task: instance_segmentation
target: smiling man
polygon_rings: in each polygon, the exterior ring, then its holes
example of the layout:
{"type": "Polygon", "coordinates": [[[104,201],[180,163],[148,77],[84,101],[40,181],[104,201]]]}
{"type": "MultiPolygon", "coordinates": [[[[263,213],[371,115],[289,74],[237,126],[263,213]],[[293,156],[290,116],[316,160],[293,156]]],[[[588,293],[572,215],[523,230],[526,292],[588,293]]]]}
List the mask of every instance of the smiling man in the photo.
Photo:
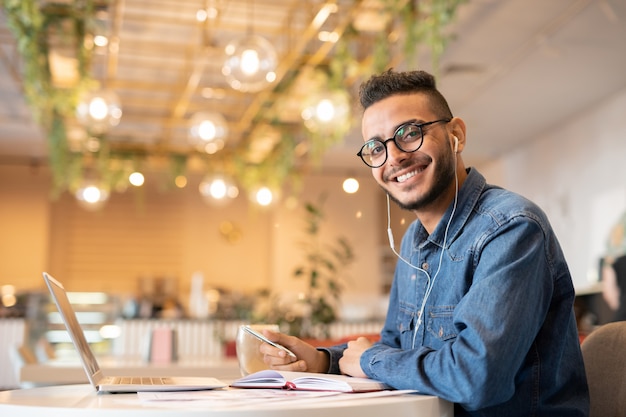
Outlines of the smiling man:
{"type": "Polygon", "coordinates": [[[453,116],[445,99],[436,88],[434,77],[423,71],[401,72],[389,71],[371,78],[361,86],[360,98],[363,109],[362,130],[364,144],[358,154],[389,198],[417,216],[402,239],[399,254],[395,248],[392,231],[388,230],[391,248],[398,257],[386,320],[379,342],[373,344],[364,338],[326,349],[317,349],[292,336],[274,333],[268,334],[271,339],[289,348],[298,358],[290,358],[268,345],[261,346],[267,364],[278,369],[338,373],[378,379],[397,389],[415,389],[423,393],[435,395],[455,403],[455,416],[588,416],[589,406],[588,391],[573,309],[574,290],[569,270],[557,239],[544,212],[532,202],[514,193],[489,184],[475,168],[466,168],[461,155],[467,143],[466,126],[463,120],[453,116]]]}

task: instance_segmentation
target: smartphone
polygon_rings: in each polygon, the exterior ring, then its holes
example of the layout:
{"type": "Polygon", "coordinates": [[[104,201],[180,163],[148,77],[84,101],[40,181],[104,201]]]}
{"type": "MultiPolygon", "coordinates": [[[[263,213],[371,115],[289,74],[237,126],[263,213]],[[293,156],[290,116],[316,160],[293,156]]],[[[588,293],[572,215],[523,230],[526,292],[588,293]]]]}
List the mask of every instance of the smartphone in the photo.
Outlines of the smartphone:
{"type": "Polygon", "coordinates": [[[246,325],[245,326],[244,324],[243,329],[253,336],[260,340],[286,352],[288,355],[294,358],[298,358],[295,354],[285,347],[272,341],[268,339],[264,336],[246,325]]]}

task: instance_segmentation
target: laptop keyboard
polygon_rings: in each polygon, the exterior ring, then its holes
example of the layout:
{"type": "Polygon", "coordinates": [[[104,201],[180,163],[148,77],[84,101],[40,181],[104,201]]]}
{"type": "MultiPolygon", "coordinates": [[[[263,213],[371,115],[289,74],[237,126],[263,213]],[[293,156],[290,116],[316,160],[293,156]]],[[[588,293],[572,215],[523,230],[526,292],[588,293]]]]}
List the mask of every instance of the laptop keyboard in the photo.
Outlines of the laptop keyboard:
{"type": "Polygon", "coordinates": [[[114,379],[114,384],[135,385],[163,385],[169,383],[169,378],[151,377],[118,377],[114,379]]]}

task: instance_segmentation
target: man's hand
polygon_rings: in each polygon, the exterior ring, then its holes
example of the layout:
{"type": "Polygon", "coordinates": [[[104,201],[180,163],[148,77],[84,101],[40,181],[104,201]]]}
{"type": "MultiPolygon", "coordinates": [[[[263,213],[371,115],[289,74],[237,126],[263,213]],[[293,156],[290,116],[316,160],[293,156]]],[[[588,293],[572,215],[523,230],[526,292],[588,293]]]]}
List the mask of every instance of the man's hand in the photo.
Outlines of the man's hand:
{"type": "Polygon", "coordinates": [[[344,351],[343,356],[339,361],[339,365],[341,373],[355,377],[368,377],[363,371],[360,365],[360,358],[365,351],[372,346],[372,342],[365,337],[359,337],[358,339],[348,342],[348,347],[344,351]]]}
{"type": "Polygon", "coordinates": [[[282,350],[272,346],[266,343],[262,343],[259,349],[264,356],[263,361],[272,369],[290,371],[327,373],[329,366],[329,359],[327,353],[322,351],[318,351],[315,347],[301,340],[296,337],[269,331],[264,329],[263,333],[268,339],[285,347],[295,354],[297,358],[294,358],[282,350]]]}

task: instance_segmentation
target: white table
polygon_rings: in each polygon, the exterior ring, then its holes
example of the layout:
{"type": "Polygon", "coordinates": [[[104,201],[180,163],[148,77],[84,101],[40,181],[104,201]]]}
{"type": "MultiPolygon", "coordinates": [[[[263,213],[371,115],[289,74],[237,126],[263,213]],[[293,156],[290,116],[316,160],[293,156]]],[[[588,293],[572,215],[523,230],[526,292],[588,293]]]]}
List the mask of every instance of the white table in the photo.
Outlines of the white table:
{"type": "MultiPolygon", "coordinates": [[[[213,377],[224,380],[232,380],[240,376],[237,358],[225,358],[221,360],[214,359],[210,360],[202,358],[197,359],[189,358],[175,362],[161,364],[149,363],[137,358],[111,358],[98,358],[99,364],[105,376],[120,376],[137,375],[150,377],[159,376],[169,377],[174,376],[213,377]]],[[[77,360],[67,360],[51,361],[46,363],[24,364],[21,368],[19,374],[21,387],[31,386],[88,383],[87,377],[83,368],[77,360]]]]}
{"type": "MultiPolygon", "coordinates": [[[[453,405],[436,397],[411,394],[381,397],[370,397],[359,394],[340,394],[344,398],[324,397],[308,400],[271,401],[233,407],[194,407],[192,403],[170,402],[149,403],[140,401],[137,394],[98,394],[89,384],[34,388],[0,392],[0,416],[52,417],[137,417],[145,416],[154,417],[185,417],[189,416],[220,417],[304,417],[344,417],[348,416],[369,417],[391,416],[414,417],[453,417],[453,405]]],[[[255,390],[238,390],[251,392],[255,390]]]]}

